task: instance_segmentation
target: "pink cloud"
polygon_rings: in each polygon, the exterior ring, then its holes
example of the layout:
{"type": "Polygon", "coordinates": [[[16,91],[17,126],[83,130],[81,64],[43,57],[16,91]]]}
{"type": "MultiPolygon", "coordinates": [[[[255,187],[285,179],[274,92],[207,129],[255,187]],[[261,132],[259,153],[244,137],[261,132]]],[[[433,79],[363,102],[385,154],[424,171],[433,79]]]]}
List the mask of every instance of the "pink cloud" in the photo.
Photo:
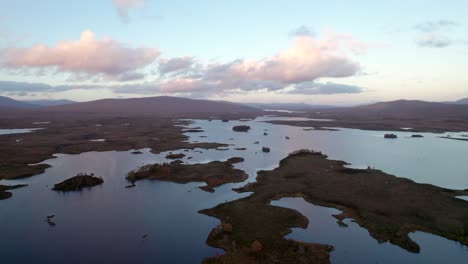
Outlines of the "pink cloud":
{"type": "Polygon", "coordinates": [[[290,85],[298,85],[302,83],[313,82],[320,78],[340,78],[352,76],[361,70],[360,64],[351,60],[348,54],[361,54],[367,50],[367,44],[355,41],[352,37],[345,35],[335,35],[331,34],[322,39],[317,39],[311,36],[296,36],[291,47],[269,58],[258,60],[237,60],[229,63],[200,66],[195,76],[178,76],[172,79],[165,81],[161,84],[161,90],[166,93],[191,92],[210,90],[214,91],[221,90],[243,90],[247,91],[264,89],[271,90],[280,90],[290,85]]]}
{"type": "Polygon", "coordinates": [[[308,81],[312,81],[319,78],[326,77],[338,78],[351,76],[358,72],[361,68],[359,64],[351,60],[345,56],[345,52],[351,50],[354,52],[358,47],[354,45],[346,44],[342,37],[335,37],[324,40],[318,40],[309,36],[299,36],[294,39],[292,47],[270,58],[254,61],[244,61],[240,60],[230,64],[218,65],[213,65],[207,72],[207,78],[211,79],[222,78],[237,78],[253,80],[271,80],[286,83],[298,83],[308,81]]]}
{"type": "Polygon", "coordinates": [[[83,32],[80,39],[76,41],[64,41],[60,42],[54,47],[49,47],[45,45],[36,45],[30,48],[9,48],[4,50],[3,66],[10,68],[54,68],[61,72],[67,72],[79,74],[101,75],[115,79],[120,79],[124,76],[136,76],[136,71],[154,62],[160,53],[157,49],[151,49],[142,47],[138,48],[130,48],[109,38],[97,39],[92,31],[87,30],[83,32]]]}
{"type": "MultiPolygon", "coordinates": [[[[197,91],[202,90],[204,85],[202,81],[196,79],[188,78],[176,78],[163,82],[159,87],[160,91],[166,93],[172,93],[189,92],[193,92],[197,91]]],[[[209,84],[205,84],[206,87],[209,84]]]]}

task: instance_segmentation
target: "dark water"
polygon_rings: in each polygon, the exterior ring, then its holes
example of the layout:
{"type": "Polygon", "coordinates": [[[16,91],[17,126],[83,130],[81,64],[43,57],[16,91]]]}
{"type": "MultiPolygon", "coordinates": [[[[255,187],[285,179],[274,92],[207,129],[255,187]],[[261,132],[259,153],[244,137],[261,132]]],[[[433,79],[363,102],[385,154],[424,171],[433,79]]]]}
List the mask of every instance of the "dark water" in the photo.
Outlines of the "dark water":
{"type": "MultiPolygon", "coordinates": [[[[130,262],[147,263],[199,263],[204,257],[222,253],[223,251],[205,246],[206,238],[211,230],[220,221],[197,213],[201,209],[209,208],[226,201],[240,198],[248,194],[237,194],[230,189],[246,183],[228,184],[217,188],[215,193],[204,192],[197,188],[204,183],[177,184],[157,181],[139,181],[136,188],[126,189],[126,173],[144,164],[164,161],[167,153],[151,154],[146,148],[143,155],[133,155],[128,152],[90,152],[77,155],[56,154],[57,158],[44,161],[52,166],[43,174],[12,183],[29,183],[28,187],[15,190],[13,198],[0,202],[0,255],[3,263],[92,263],[101,262],[126,263],[130,262]],[[81,192],[59,193],[50,190],[54,184],[75,175],[80,172],[94,173],[104,178],[104,184],[81,192]],[[55,214],[56,226],[50,227],[45,221],[46,215],[55,214]]],[[[265,116],[255,121],[232,121],[228,122],[196,120],[192,127],[202,126],[204,133],[189,133],[190,141],[227,143],[231,145],[225,150],[207,150],[187,151],[185,161],[193,163],[223,160],[235,156],[245,157],[245,162],[235,165],[250,174],[249,181],[254,181],[258,169],[273,169],[289,152],[303,148],[307,148],[324,151],[330,158],[345,160],[356,166],[370,165],[391,173],[418,181],[451,188],[468,188],[468,164],[464,161],[468,153],[468,142],[445,140],[433,134],[424,134],[426,138],[418,139],[406,138],[412,132],[398,132],[400,139],[391,141],[383,139],[384,132],[365,131],[346,129],[337,132],[325,131],[305,131],[301,128],[275,125],[257,121],[273,119],[265,116]],[[247,124],[253,128],[249,133],[232,132],[232,125],[247,124]],[[271,152],[267,154],[260,151],[262,146],[271,147],[271,152]],[[238,147],[247,147],[246,151],[234,150],[238,147]]],[[[369,248],[388,255],[401,254],[400,263],[414,263],[413,255],[397,247],[378,244],[362,229],[356,239],[364,252],[369,248]],[[371,241],[376,244],[370,248],[371,241]]],[[[422,258],[432,264],[430,255],[424,255],[424,249],[434,245],[444,245],[444,255],[458,256],[460,249],[467,250],[451,241],[435,236],[417,233],[415,239],[423,247],[422,258]]],[[[342,260],[356,250],[344,245],[333,254],[333,260],[342,260]]],[[[338,243],[341,235],[343,239],[350,234],[332,231],[327,243],[338,243]]],[[[332,227],[325,222],[320,225],[324,231],[332,227]]],[[[328,217],[327,213],[322,212],[314,215],[328,217]]],[[[359,253],[369,257],[372,253],[359,253]]],[[[467,251],[462,251],[464,255],[468,260],[467,251]]],[[[9,184],[7,180],[0,184],[9,184]]],[[[351,226],[348,230],[356,230],[351,226]]],[[[337,224],[331,219],[331,224],[337,224]]]]}

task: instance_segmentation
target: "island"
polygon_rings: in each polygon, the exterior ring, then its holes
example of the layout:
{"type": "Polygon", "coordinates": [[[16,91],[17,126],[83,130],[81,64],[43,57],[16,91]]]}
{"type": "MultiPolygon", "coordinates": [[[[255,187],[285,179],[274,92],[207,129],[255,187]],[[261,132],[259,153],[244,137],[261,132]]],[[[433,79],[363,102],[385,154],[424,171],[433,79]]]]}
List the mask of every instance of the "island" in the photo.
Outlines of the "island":
{"type": "Polygon", "coordinates": [[[186,156],[185,154],[181,153],[171,153],[167,155],[164,157],[167,159],[180,159],[186,156]]]}
{"type": "Polygon", "coordinates": [[[203,263],[330,263],[329,252],[333,250],[333,246],[303,243],[283,238],[294,227],[306,228],[308,219],[295,210],[270,205],[271,201],[287,197],[302,197],[307,201],[316,205],[336,208],[343,212],[336,216],[339,225],[344,225],[343,219],[351,218],[369,231],[370,235],[380,242],[389,242],[415,253],[419,252],[419,246],[407,235],[412,232],[419,231],[431,233],[468,245],[468,202],[454,197],[468,194],[467,190],[450,190],[427,184],[419,184],[407,179],[396,177],[375,169],[351,169],[345,167],[346,163],[342,161],[328,160],[326,156],[318,152],[302,150],[291,154],[280,162],[280,166],[272,171],[258,171],[257,181],[235,190],[239,192],[253,192],[248,197],[218,205],[213,208],[200,211],[201,213],[220,219],[222,224],[210,233],[207,243],[211,246],[223,249],[226,254],[205,259],[203,263]],[[228,231],[221,227],[227,224],[231,227],[228,231]],[[254,243],[262,246],[254,249],[254,243]]]}
{"type": "Polygon", "coordinates": [[[239,126],[234,126],[232,129],[233,131],[238,132],[247,132],[251,129],[250,126],[246,125],[237,125],[239,126]]]}
{"type": "Polygon", "coordinates": [[[384,138],[389,139],[395,139],[399,137],[395,134],[391,133],[387,134],[386,135],[385,133],[384,138]]]}
{"type": "Polygon", "coordinates": [[[77,191],[82,189],[86,187],[91,187],[102,184],[104,182],[102,178],[96,177],[95,178],[93,173],[90,174],[80,173],[79,174],[73,177],[54,185],[53,189],[51,190],[60,191],[77,191]]]}
{"type": "Polygon", "coordinates": [[[240,157],[234,157],[230,158],[226,161],[232,164],[235,164],[240,163],[244,161],[244,158],[240,157]]]}
{"type": "Polygon", "coordinates": [[[225,161],[214,161],[207,163],[197,164],[167,163],[146,165],[135,171],[128,172],[127,180],[133,183],[140,180],[149,179],[167,181],[178,183],[199,182],[205,182],[206,186],[201,186],[200,189],[209,192],[215,192],[214,188],[226,183],[239,182],[246,180],[248,176],[244,171],[234,168],[233,164],[236,163],[241,162],[241,158],[232,158],[225,161]]]}

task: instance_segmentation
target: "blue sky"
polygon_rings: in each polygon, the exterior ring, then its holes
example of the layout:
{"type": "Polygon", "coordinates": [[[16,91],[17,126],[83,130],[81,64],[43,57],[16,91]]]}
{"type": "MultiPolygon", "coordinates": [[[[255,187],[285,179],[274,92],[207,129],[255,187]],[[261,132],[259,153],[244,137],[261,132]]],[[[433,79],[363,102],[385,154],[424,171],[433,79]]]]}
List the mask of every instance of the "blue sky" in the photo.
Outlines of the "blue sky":
{"type": "Polygon", "coordinates": [[[22,0],[8,1],[0,1],[0,94],[20,99],[49,98],[67,98],[81,101],[112,97],[129,97],[158,95],[162,94],[242,101],[275,101],[335,104],[350,104],[406,98],[438,101],[451,100],[468,96],[468,34],[467,1],[310,1],[178,1],[126,0],[76,1],[43,0],[39,2],[22,0]],[[106,45],[117,46],[116,50],[103,57],[91,51],[84,52],[78,41],[85,30],[92,32],[92,43],[106,51],[106,45]],[[175,58],[190,58],[175,71],[164,74],[160,72],[163,63],[186,60],[169,61],[175,58]],[[136,62],[120,70],[107,64],[101,66],[89,65],[93,60],[121,64],[129,60],[136,62]],[[56,47],[63,42],[77,42],[64,53],[58,53],[56,47]],[[85,56],[89,61],[71,65],[69,60],[85,56]],[[300,27],[308,30],[311,34],[292,34],[300,27]],[[38,43],[49,49],[45,52],[34,49],[38,43]],[[313,45],[327,46],[327,49],[310,49],[313,45]],[[304,73],[281,74],[289,69],[304,73]],[[128,12],[125,18],[118,10],[128,12]],[[37,83],[49,87],[39,89],[37,83]],[[342,69],[352,63],[355,67],[342,69]],[[346,47],[334,50],[335,45],[346,47]]]}

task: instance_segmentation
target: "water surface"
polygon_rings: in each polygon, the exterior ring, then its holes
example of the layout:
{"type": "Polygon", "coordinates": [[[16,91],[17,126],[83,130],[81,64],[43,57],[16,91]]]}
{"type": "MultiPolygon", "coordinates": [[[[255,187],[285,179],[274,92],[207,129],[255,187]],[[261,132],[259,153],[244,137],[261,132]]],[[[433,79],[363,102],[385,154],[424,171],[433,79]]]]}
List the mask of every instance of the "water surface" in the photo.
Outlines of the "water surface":
{"type": "Polygon", "coordinates": [[[25,129],[0,129],[0,135],[17,134],[31,133],[32,132],[39,129],[43,129],[41,128],[27,128],[25,129]]]}
{"type": "MultiPolygon", "coordinates": [[[[205,183],[178,184],[158,181],[140,181],[135,188],[125,188],[129,183],[124,179],[127,173],[145,164],[165,162],[167,153],[153,154],[143,148],[143,154],[134,155],[127,151],[90,152],[77,155],[56,154],[56,158],[43,162],[52,165],[44,174],[21,180],[11,181],[0,181],[0,184],[28,183],[29,187],[13,190],[13,198],[0,202],[0,254],[4,263],[64,263],[112,262],[117,263],[139,262],[162,263],[200,263],[204,257],[222,253],[219,249],[209,247],[204,243],[210,231],[220,221],[197,213],[201,209],[210,208],[218,204],[250,195],[234,193],[230,188],[243,186],[246,182],[225,185],[217,188],[215,193],[207,193],[197,188],[205,183]],[[64,193],[51,191],[52,185],[83,172],[103,177],[104,184],[80,192],[64,193]],[[46,216],[55,214],[56,227],[50,227],[45,221],[46,216]]],[[[221,120],[195,120],[188,128],[202,127],[203,133],[187,133],[190,142],[214,142],[230,144],[227,148],[207,150],[203,149],[171,151],[186,153],[185,162],[196,163],[223,160],[236,156],[245,158],[245,162],[234,165],[250,174],[247,182],[255,181],[257,170],[276,168],[280,160],[290,152],[304,148],[322,151],[331,158],[347,161],[352,166],[371,166],[396,175],[422,182],[450,188],[468,189],[468,163],[464,161],[468,155],[467,142],[437,138],[440,134],[423,133],[424,138],[410,138],[411,132],[395,132],[400,137],[396,140],[383,139],[383,132],[342,129],[338,131],[305,131],[300,127],[270,124],[261,121],[274,120],[278,117],[268,116],[252,120],[222,122],[221,120]],[[234,125],[249,125],[252,129],[247,133],[231,131],[234,125]],[[263,146],[271,148],[270,154],[260,151],[263,146]],[[242,151],[235,148],[247,148],[242,151]]],[[[345,239],[350,231],[359,232],[354,241],[385,255],[401,255],[399,263],[414,263],[415,257],[399,247],[385,244],[380,245],[363,230],[351,227],[341,232],[323,233],[325,241],[337,242],[341,237],[345,239]]],[[[445,249],[444,255],[460,254],[460,246],[451,241],[423,233],[415,233],[415,238],[425,251],[435,245],[445,249]]],[[[310,218],[311,223],[318,217],[329,217],[329,213],[320,211],[310,218]]],[[[326,221],[318,225],[324,230],[331,228],[326,221]]],[[[339,248],[351,254],[354,250],[345,246],[339,248]]],[[[279,118],[285,120],[304,120],[299,118],[279,118]]],[[[331,223],[336,225],[332,218],[331,223]]]]}

